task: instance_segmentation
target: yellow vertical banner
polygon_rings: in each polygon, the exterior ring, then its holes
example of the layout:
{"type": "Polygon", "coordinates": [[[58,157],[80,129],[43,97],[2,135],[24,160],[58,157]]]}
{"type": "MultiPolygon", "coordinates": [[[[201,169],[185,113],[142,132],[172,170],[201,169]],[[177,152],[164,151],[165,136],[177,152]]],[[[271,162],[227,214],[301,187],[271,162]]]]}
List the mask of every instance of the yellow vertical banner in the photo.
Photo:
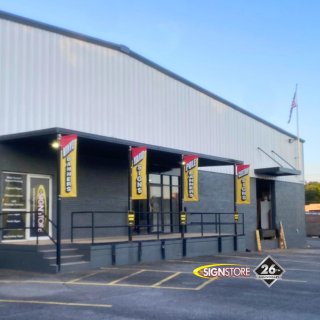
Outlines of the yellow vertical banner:
{"type": "Polygon", "coordinates": [[[138,200],[147,199],[147,147],[138,147],[136,148],[132,148],[131,153],[131,192],[132,200],[138,200]]]}
{"type": "Polygon", "coordinates": [[[184,156],[184,171],[183,175],[184,183],[184,201],[197,201],[199,200],[198,193],[198,155],[193,155],[189,156],[184,156]]]}
{"type": "Polygon", "coordinates": [[[61,156],[60,160],[61,162],[60,169],[60,187],[61,197],[77,197],[77,135],[71,135],[67,136],[61,136],[61,156]]]}
{"type": "Polygon", "coordinates": [[[237,204],[250,204],[250,165],[238,165],[237,168],[236,172],[237,198],[237,204]]]}

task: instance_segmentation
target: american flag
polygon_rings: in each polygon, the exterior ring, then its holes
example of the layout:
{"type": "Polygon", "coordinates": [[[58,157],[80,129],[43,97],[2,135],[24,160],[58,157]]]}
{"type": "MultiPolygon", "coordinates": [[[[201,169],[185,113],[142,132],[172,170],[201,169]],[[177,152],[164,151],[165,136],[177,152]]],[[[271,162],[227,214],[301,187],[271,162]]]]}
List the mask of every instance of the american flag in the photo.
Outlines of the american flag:
{"type": "Polygon", "coordinates": [[[296,91],[295,91],[293,99],[292,104],[290,111],[290,114],[288,122],[289,124],[291,119],[293,109],[297,106],[296,101],[296,96],[297,88],[296,91]]]}

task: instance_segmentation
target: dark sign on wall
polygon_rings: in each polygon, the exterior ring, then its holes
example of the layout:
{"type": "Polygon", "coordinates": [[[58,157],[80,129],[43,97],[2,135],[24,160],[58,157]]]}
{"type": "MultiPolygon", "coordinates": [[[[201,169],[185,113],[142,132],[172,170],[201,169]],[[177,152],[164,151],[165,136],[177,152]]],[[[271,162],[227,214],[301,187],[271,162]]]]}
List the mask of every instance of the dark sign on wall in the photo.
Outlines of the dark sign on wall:
{"type": "Polygon", "coordinates": [[[22,174],[3,173],[3,185],[2,210],[21,210],[26,209],[26,175],[22,174]]]}
{"type": "Polygon", "coordinates": [[[21,240],[25,239],[25,219],[26,213],[20,212],[11,212],[4,216],[3,217],[3,226],[2,239],[5,240],[21,240]]]}
{"type": "Polygon", "coordinates": [[[19,210],[26,210],[26,175],[22,174],[6,173],[2,173],[2,211],[9,214],[2,216],[2,226],[4,229],[2,233],[2,240],[10,240],[25,239],[25,224],[26,214],[19,210]]]}
{"type": "Polygon", "coordinates": [[[31,177],[30,180],[30,200],[31,202],[30,211],[35,213],[30,213],[30,237],[36,237],[38,233],[38,237],[44,237],[48,235],[49,231],[49,222],[47,218],[49,217],[49,179],[45,178],[35,178],[31,177]]]}

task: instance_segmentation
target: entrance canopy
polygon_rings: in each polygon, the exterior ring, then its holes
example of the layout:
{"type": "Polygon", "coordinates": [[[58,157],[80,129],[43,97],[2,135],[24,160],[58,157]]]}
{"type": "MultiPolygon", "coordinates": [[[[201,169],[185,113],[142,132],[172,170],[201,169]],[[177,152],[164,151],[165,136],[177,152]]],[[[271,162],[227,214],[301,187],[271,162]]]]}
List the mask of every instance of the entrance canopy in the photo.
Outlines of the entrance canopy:
{"type": "MultiPolygon", "coordinates": [[[[52,128],[41,130],[21,133],[9,135],[1,136],[0,141],[7,142],[11,144],[23,145],[28,144],[41,145],[46,144],[48,145],[55,141],[57,134],[67,135],[72,134],[77,134],[79,138],[78,145],[78,151],[93,154],[98,154],[101,156],[106,156],[123,161],[127,159],[129,146],[135,147],[146,146],[148,150],[148,164],[152,165],[157,167],[157,171],[168,171],[168,168],[177,168],[181,166],[181,155],[191,155],[195,153],[174,149],[146,144],[125,140],[81,132],[60,128],[52,128]]],[[[199,167],[225,166],[244,163],[242,161],[231,159],[202,154],[198,154],[199,158],[199,167]]]]}
{"type": "Polygon", "coordinates": [[[276,176],[285,176],[300,175],[301,173],[301,171],[294,169],[287,168],[281,167],[272,167],[268,168],[264,168],[256,169],[254,170],[255,174],[259,175],[276,176]]]}

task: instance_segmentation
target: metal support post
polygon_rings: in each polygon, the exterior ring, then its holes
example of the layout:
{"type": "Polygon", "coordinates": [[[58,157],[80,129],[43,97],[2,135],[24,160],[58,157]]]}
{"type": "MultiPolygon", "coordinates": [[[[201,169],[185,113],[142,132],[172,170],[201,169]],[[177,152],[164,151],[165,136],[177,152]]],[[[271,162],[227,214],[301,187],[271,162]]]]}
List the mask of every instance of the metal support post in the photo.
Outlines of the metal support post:
{"type": "Polygon", "coordinates": [[[112,265],[115,265],[116,263],[116,257],[115,244],[112,244],[112,265]]]}
{"type": "Polygon", "coordinates": [[[57,202],[57,246],[56,259],[56,263],[58,267],[58,272],[60,272],[61,266],[61,190],[60,181],[61,161],[61,134],[57,134],[57,140],[59,144],[59,146],[57,154],[57,202]]]}
{"type": "Polygon", "coordinates": [[[92,218],[92,244],[94,244],[94,239],[95,227],[94,212],[91,212],[92,218]]]}
{"type": "Polygon", "coordinates": [[[162,240],[161,245],[162,259],[165,260],[165,241],[163,241],[162,240]]]}
{"type": "Polygon", "coordinates": [[[138,261],[141,262],[142,256],[142,244],[140,241],[138,244],[138,261]]]}
{"type": "Polygon", "coordinates": [[[238,232],[237,228],[238,224],[238,220],[237,203],[237,168],[235,163],[234,166],[234,251],[237,251],[237,236],[238,232]]]}
{"type": "MultiPolygon", "coordinates": [[[[128,164],[129,168],[128,169],[128,211],[132,211],[132,191],[131,187],[132,173],[132,148],[133,147],[129,146],[128,159],[128,164]]],[[[132,242],[132,227],[130,226],[128,226],[128,241],[131,242],[132,242]]]]}
{"type": "Polygon", "coordinates": [[[183,242],[183,256],[185,257],[187,255],[187,251],[186,240],[188,239],[184,239],[182,240],[183,242]]]}
{"type": "Polygon", "coordinates": [[[180,222],[180,226],[181,238],[184,239],[184,225],[181,225],[181,213],[184,209],[184,157],[185,156],[181,155],[181,201],[180,216],[179,218],[180,222]]]}

